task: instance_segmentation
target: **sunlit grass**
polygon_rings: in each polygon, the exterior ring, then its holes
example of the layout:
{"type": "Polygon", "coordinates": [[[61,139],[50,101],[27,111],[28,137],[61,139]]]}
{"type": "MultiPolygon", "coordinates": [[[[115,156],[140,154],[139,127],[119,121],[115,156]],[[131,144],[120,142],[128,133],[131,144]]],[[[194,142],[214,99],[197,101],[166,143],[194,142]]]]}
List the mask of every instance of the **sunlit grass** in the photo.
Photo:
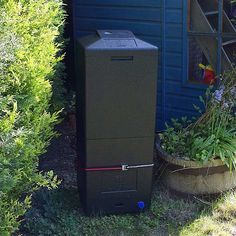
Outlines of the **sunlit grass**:
{"type": "Polygon", "coordinates": [[[224,196],[214,203],[212,204],[212,208],[202,213],[201,216],[188,225],[183,228],[180,232],[180,236],[203,236],[207,235],[218,236],[232,236],[236,235],[236,192],[232,191],[224,196]]]}

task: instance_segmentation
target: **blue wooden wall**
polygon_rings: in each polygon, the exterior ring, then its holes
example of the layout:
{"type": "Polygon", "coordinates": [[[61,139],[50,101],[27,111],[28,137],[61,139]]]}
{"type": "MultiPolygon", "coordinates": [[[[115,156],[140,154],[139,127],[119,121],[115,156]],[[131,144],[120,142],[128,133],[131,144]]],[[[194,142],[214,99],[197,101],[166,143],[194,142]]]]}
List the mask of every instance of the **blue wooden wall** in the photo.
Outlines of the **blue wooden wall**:
{"type": "Polygon", "coordinates": [[[189,84],[187,78],[187,4],[187,0],[73,0],[73,14],[74,38],[76,38],[92,33],[97,29],[127,29],[133,31],[136,36],[153,44],[159,47],[159,69],[157,94],[157,123],[158,129],[162,129],[166,121],[173,117],[190,116],[195,115],[193,104],[198,104],[198,96],[203,93],[205,88],[200,85],[189,84]]]}

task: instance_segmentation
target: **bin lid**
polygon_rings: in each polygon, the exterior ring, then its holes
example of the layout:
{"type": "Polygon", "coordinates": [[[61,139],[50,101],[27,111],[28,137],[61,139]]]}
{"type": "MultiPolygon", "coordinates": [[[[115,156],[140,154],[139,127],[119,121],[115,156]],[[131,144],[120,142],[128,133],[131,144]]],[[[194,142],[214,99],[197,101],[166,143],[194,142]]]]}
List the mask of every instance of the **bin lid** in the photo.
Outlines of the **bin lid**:
{"type": "Polygon", "coordinates": [[[98,30],[96,31],[99,37],[103,39],[135,39],[135,38],[134,34],[130,31],[126,30],[98,30]]]}
{"type": "Polygon", "coordinates": [[[97,30],[95,34],[81,38],[79,41],[82,46],[88,50],[125,50],[129,49],[136,50],[144,49],[149,50],[147,49],[152,49],[156,50],[158,48],[154,46],[137,38],[131,31],[125,30],[97,30]]]}

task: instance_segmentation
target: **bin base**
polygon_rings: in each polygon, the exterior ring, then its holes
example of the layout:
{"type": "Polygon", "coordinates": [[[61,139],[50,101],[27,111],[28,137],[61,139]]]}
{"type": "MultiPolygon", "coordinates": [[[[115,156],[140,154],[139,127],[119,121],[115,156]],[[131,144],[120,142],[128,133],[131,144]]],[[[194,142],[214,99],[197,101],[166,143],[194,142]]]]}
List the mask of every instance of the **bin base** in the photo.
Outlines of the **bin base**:
{"type": "Polygon", "coordinates": [[[150,207],[150,202],[152,182],[152,167],[148,168],[132,169],[125,171],[120,170],[104,171],[92,171],[90,172],[82,171],[81,175],[83,175],[83,180],[80,184],[80,193],[84,208],[85,212],[90,215],[96,215],[129,213],[133,213],[142,211],[150,207]]]}

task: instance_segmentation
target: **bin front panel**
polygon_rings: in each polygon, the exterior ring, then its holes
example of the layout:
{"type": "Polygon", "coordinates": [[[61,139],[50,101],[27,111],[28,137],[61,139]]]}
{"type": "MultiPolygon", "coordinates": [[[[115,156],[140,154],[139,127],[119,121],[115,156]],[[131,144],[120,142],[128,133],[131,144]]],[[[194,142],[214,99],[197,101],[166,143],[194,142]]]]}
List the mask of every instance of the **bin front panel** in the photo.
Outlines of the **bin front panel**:
{"type": "Polygon", "coordinates": [[[104,58],[101,51],[99,58],[90,56],[86,58],[86,139],[120,138],[153,136],[155,127],[156,93],[157,56],[147,56],[143,56],[143,52],[140,52],[141,56],[139,57],[137,51],[133,57],[132,51],[122,51],[124,52],[114,53],[108,56],[106,51],[104,58]]]}

